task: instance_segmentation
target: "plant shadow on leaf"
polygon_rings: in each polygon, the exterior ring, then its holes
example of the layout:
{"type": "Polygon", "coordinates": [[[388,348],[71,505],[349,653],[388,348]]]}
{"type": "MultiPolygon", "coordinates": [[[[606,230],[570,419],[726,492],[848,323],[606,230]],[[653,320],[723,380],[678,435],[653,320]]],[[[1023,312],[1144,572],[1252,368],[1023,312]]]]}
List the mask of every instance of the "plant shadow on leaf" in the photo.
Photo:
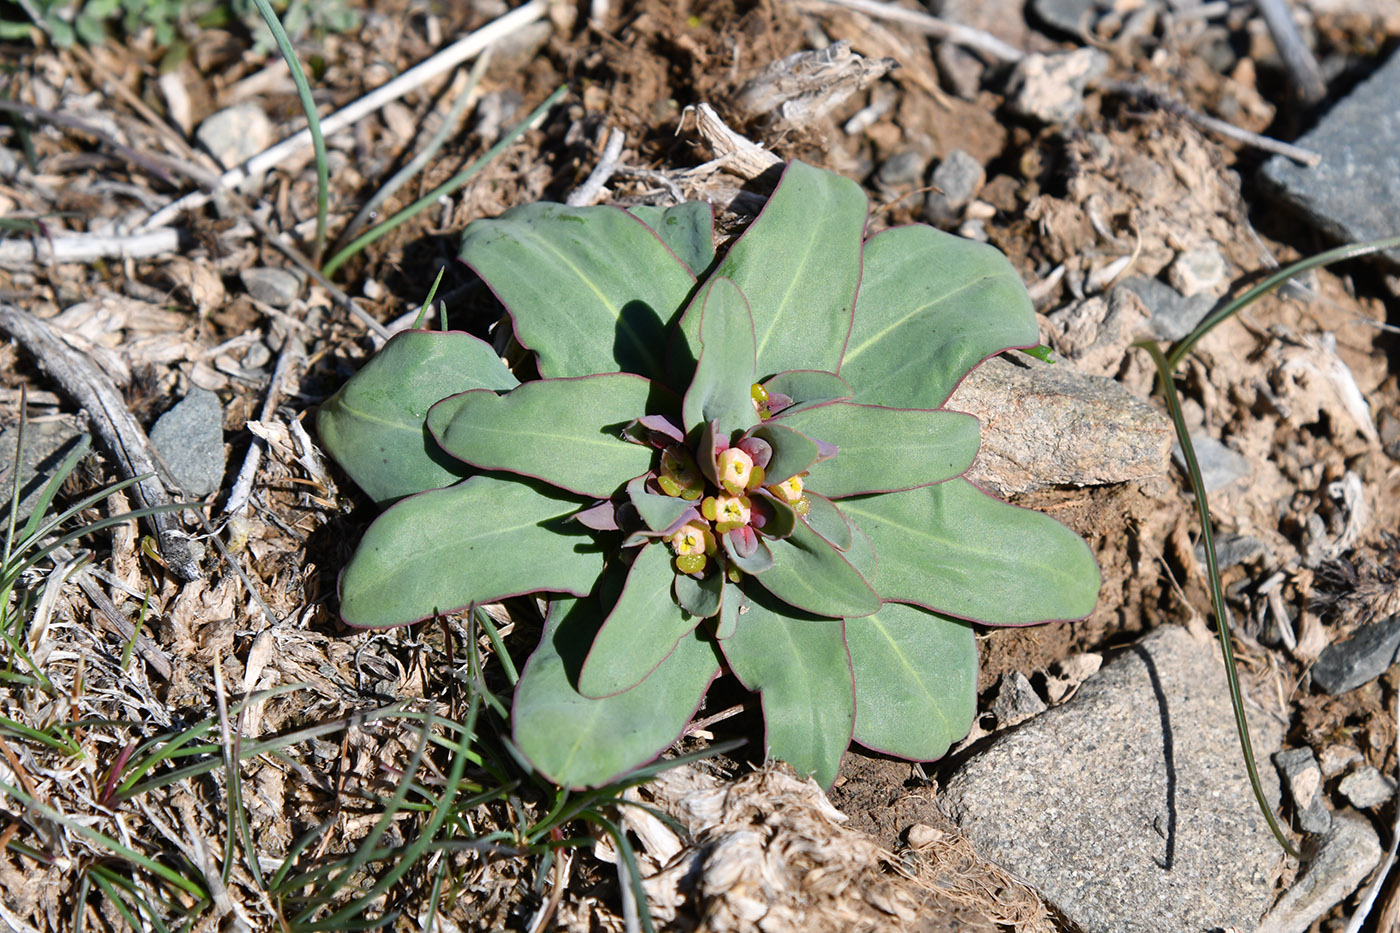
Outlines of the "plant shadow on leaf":
{"type": "Polygon", "coordinates": [[[657,311],[643,301],[632,300],[623,305],[618,317],[614,335],[613,350],[614,358],[620,371],[630,372],[649,377],[660,377],[665,369],[665,358],[660,358],[656,348],[665,348],[667,323],[657,311]]]}

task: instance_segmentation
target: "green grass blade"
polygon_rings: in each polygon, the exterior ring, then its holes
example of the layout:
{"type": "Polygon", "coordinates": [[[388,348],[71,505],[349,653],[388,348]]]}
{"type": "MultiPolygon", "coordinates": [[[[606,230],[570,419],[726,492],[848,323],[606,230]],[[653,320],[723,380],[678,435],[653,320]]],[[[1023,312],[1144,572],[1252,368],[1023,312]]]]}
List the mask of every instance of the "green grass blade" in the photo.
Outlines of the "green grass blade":
{"type": "Polygon", "coordinates": [[[307,79],[286,32],[268,0],[254,0],[256,7],[272,33],[281,54],[288,65],[307,119],[315,156],[318,183],[316,229],[312,255],[313,264],[319,263],[325,244],[329,186],[327,153],[315,104],[307,79]]]}
{"type": "Polygon", "coordinates": [[[46,818],[62,824],[71,832],[107,849],[116,855],[159,877],[201,901],[209,900],[208,895],[198,883],[182,875],[167,865],[134,851],[117,840],[74,820],[65,814],[32,797],[23,791],[4,782],[0,782],[0,792],[32,808],[46,818]]]}
{"type": "Polygon", "coordinates": [[[1156,365],[1172,421],[1180,443],[1199,514],[1213,609],[1219,630],[1219,640],[1225,665],[1237,730],[1250,783],[1259,808],[1280,846],[1292,857],[1299,857],[1298,851],[1288,840],[1266,799],[1258,771],[1244,709],[1233,652],[1228,614],[1221,586],[1218,562],[1213,539],[1211,519],[1205,487],[1176,391],[1168,361],[1156,344],[1150,341],[1140,341],[1132,345],[1148,352],[1156,365]]]}
{"type": "Polygon", "coordinates": [[[568,87],[564,85],[555,90],[548,98],[484,154],[465,169],[415,202],[364,233],[336,253],[327,261],[322,270],[329,279],[341,265],[365,247],[401,224],[409,220],[441,198],[456,191],[512,144],[567,93],[568,87]]]}

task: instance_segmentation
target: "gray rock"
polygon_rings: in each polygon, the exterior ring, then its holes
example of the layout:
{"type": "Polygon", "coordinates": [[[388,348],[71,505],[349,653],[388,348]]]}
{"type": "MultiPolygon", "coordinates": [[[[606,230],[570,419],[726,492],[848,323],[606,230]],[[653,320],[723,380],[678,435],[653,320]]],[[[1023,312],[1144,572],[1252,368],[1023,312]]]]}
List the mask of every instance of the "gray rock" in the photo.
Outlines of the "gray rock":
{"type": "Polygon", "coordinates": [[[254,102],[245,102],[216,112],[205,119],[195,132],[198,142],[227,169],[238,165],[270,146],[275,139],[275,127],[261,107],[254,102]]]}
{"type": "Polygon", "coordinates": [[[250,267],[240,272],[240,279],[250,297],[280,309],[288,308],[298,297],[302,281],[293,273],[284,269],[272,267],[250,267]]]}
{"type": "Polygon", "coordinates": [[[1081,39],[1084,31],[1093,25],[1103,10],[1101,4],[1095,0],[1031,0],[1030,9],[1045,25],[1076,39],[1081,39]]]}
{"type": "Polygon", "coordinates": [[[985,169],[976,159],[962,149],[954,149],[934,170],[931,181],[936,190],[929,193],[925,201],[925,217],[930,223],[945,224],[956,220],[965,206],[977,195],[986,179],[985,169]]]}
{"type": "Polygon", "coordinates": [[[1329,645],[1321,654],[1311,670],[1313,683],[1327,693],[1336,696],[1356,688],[1380,676],[1395,662],[1400,651],[1400,613],[1385,620],[1362,627],[1349,639],[1329,645]]]}
{"type": "Polygon", "coordinates": [[[1322,786],[1322,773],[1312,749],[1307,746],[1278,752],[1272,757],[1293,802],[1297,824],[1303,831],[1311,833],[1324,833],[1330,829],[1332,820],[1330,811],[1326,808],[1322,786]]]}
{"type": "Polygon", "coordinates": [[[973,54],[951,42],[942,42],[935,49],[935,60],[939,73],[947,89],[964,100],[975,100],[981,89],[982,77],[985,69],[982,61],[973,54]]]}
{"type": "MultiPolygon", "coordinates": [[[[1253,471],[1249,460],[1206,433],[1191,433],[1191,440],[1203,482],[1208,493],[1217,491],[1251,475],[1253,471]]],[[[1185,459],[1180,446],[1173,444],[1172,457],[1184,471],[1185,459]]]]}
{"type": "Polygon", "coordinates": [[[1259,933],[1305,933],[1314,922],[1351,893],[1380,861],[1381,851],[1377,834],[1365,818],[1352,812],[1342,812],[1334,819],[1331,830],[1314,850],[1304,853],[1311,856],[1296,880],[1259,924],[1259,933]]]}
{"type": "Polygon", "coordinates": [[[1395,793],[1396,785],[1394,780],[1384,775],[1376,767],[1365,765],[1343,778],[1338,788],[1351,804],[1358,809],[1366,809],[1379,806],[1390,800],[1395,793]]]}
{"type": "MultiPolygon", "coordinates": [[[[1267,185],[1318,229],[1337,240],[1354,242],[1394,235],[1400,228],[1400,105],[1400,51],[1392,53],[1388,61],[1326,114],[1316,127],[1296,142],[1322,156],[1322,162],[1314,167],[1301,166],[1279,155],[1266,162],[1261,173],[1267,185]]],[[[1400,248],[1383,254],[1394,264],[1400,265],[1400,248]]]]}
{"type": "MultiPolygon", "coordinates": [[[[32,514],[45,487],[63,462],[79,444],[83,434],[66,419],[49,421],[29,422],[25,425],[19,480],[20,484],[17,524],[23,524],[32,514]]],[[[4,520],[8,520],[10,500],[14,490],[16,454],[19,433],[15,427],[0,431],[0,506],[4,520]]]]}
{"type": "MultiPolygon", "coordinates": [[[[1089,933],[1174,933],[1219,928],[1252,929],[1272,898],[1278,847],[1255,803],[1239,751],[1223,667],[1213,641],[1198,642],[1184,628],[1168,627],[1154,632],[1085,682],[1073,699],[996,738],[946,780],[938,802],[982,855],[1032,884],[1072,928],[1089,933]]],[[[1280,745],[1283,727],[1262,715],[1253,724],[1256,753],[1267,756],[1280,745]]],[[[1268,796],[1278,798],[1277,777],[1268,769],[1262,776],[1268,796]]]]}
{"type": "MultiPolygon", "coordinates": [[[[1264,541],[1252,536],[1226,533],[1216,535],[1214,539],[1217,562],[1221,569],[1236,566],[1269,555],[1270,550],[1264,541]]],[[[1200,544],[1195,550],[1197,560],[1204,569],[1206,562],[1205,547],[1200,544]]]]}
{"type": "Polygon", "coordinates": [[[928,160],[925,155],[916,149],[905,149],[885,159],[877,170],[875,179],[878,184],[895,189],[920,187],[928,160]]]}
{"type": "Polygon", "coordinates": [[[1053,125],[1069,123],[1084,110],[1083,96],[1088,83],[1105,72],[1110,62],[1106,53],[1091,47],[1083,47],[1070,52],[1047,55],[1033,54],[1027,56],[1014,66],[1008,87],[1008,107],[1013,114],[1053,125]]]}
{"type": "Polygon", "coordinates": [[[1205,294],[1187,297],[1168,284],[1158,279],[1139,276],[1125,279],[1114,290],[1120,287],[1134,292],[1150,312],[1150,325],[1155,338],[1175,341],[1186,337],[1206,316],[1214,306],[1215,300],[1212,296],[1205,294]]]}
{"type": "Polygon", "coordinates": [[[220,488],[226,464],[222,430],[222,406],[216,394],[194,386],[185,398],[157,420],[150,434],[150,439],[173,476],[187,494],[197,497],[206,496],[220,488]]]}
{"type": "Polygon", "coordinates": [[[1030,682],[1023,673],[1016,671],[1002,676],[998,694],[992,705],[992,711],[996,717],[999,728],[1004,728],[1021,723],[1045,711],[1047,707],[1037,694],[1030,682]]]}
{"type": "Polygon", "coordinates": [[[949,409],[973,414],[982,421],[981,447],[967,478],[1004,496],[1060,485],[1084,486],[1141,480],[1168,472],[1172,428],[1165,416],[1112,379],[1086,374],[1064,360],[1053,365],[1018,356],[1015,362],[1000,356],[987,361],[968,374],[946,404],[949,409]]]}

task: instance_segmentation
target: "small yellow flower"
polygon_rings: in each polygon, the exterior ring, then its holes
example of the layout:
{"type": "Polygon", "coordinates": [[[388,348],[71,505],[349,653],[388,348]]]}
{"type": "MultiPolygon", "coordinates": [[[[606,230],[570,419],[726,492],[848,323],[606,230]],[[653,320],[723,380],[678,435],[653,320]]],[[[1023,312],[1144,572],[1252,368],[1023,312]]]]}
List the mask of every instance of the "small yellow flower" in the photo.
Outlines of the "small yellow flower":
{"type": "Polygon", "coordinates": [[[751,502],[748,497],[739,495],[721,495],[706,498],[702,504],[702,515],[715,523],[713,531],[719,535],[748,524],[751,518],[751,502]]]}
{"type": "Polygon", "coordinates": [[[676,557],[701,555],[714,552],[716,547],[714,536],[707,524],[693,520],[667,539],[676,557]]]}
{"type": "Polygon", "coordinates": [[[767,487],[774,495],[791,505],[795,505],[803,496],[804,484],[801,476],[794,476],[780,483],[767,487]]]}
{"type": "Polygon", "coordinates": [[[717,458],[716,471],[720,484],[732,495],[736,496],[748,489],[754,466],[752,458],[742,450],[736,447],[731,447],[720,453],[717,458]]]}

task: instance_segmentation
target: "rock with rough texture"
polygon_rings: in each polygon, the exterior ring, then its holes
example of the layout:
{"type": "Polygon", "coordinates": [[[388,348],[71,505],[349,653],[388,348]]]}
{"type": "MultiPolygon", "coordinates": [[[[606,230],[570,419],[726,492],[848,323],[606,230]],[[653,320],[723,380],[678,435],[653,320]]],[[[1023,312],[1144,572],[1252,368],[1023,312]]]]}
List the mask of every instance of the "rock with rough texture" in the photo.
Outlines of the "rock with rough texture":
{"type": "Polygon", "coordinates": [[[1332,820],[1330,812],[1326,807],[1322,787],[1322,772],[1311,748],[1303,747],[1281,751],[1274,755],[1274,762],[1293,802],[1297,825],[1307,833],[1323,833],[1329,831],[1332,820]]]}
{"type": "MultiPolygon", "coordinates": [[[[45,487],[63,462],[79,444],[83,433],[65,419],[48,421],[28,422],[24,427],[22,455],[19,459],[19,503],[16,515],[17,523],[22,525],[32,514],[45,487]]],[[[16,427],[0,430],[0,503],[4,506],[3,517],[8,520],[10,500],[15,487],[15,456],[20,435],[16,427]]]]}
{"type": "Polygon", "coordinates": [[[300,279],[293,273],[287,270],[273,267],[251,267],[240,272],[240,278],[250,297],[279,309],[286,309],[298,296],[301,285],[300,279]]]}
{"type": "Polygon", "coordinates": [[[1307,863],[1293,884],[1258,926],[1259,933],[1306,933],[1315,921],[1355,890],[1361,882],[1379,863],[1381,851],[1377,833],[1365,818],[1352,812],[1337,813],[1330,831],[1317,846],[1309,846],[1305,854],[1307,863]]]}
{"type": "MultiPolygon", "coordinates": [[[[1084,683],[1073,699],[1000,736],[970,758],[945,783],[938,802],[982,855],[1033,885],[1073,928],[1089,933],[1175,933],[1222,928],[1251,930],[1271,902],[1279,849],[1255,803],[1240,755],[1223,665],[1213,640],[1198,640],[1182,628],[1159,628],[1084,683]]],[[[1283,728],[1263,714],[1251,719],[1256,753],[1263,758],[1279,747],[1283,728]]],[[[1278,799],[1277,777],[1267,768],[1262,776],[1268,797],[1278,799]]]]}
{"type": "Polygon", "coordinates": [[[275,138],[275,127],[261,107],[254,102],[244,102],[216,112],[205,119],[196,130],[197,141],[226,168],[233,168],[270,146],[275,138]]]}
{"type": "Polygon", "coordinates": [[[1400,651],[1400,613],[1383,621],[1362,627],[1349,639],[1329,645],[1321,654],[1311,671],[1313,683],[1327,693],[1334,696],[1345,693],[1380,676],[1395,662],[1400,651]]]}
{"type": "Polygon", "coordinates": [[[1395,793],[1396,785],[1394,780],[1384,775],[1376,767],[1365,765],[1343,778],[1339,785],[1339,790],[1351,804],[1359,809],[1367,809],[1380,806],[1390,800],[1395,793]]]}
{"type": "Polygon", "coordinates": [[[945,224],[957,219],[963,209],[978,193],[986,179],[985,169],[974,157],[961,149],[954,149],[934,170],[931,180],[935,190],[930,192],[925,201],[925,217],[930,223],[945,224]]]}
{"type": "Polygon", "coordinates": [[[1138,276],[1125,279],[1114,289],[1123,288],[1135,293],[1150,312],[1150,328],[1157,339],[1177,341],[1185,337],[1210,313],[1216,301],[1209,293],[1187,297],[1167,283],[1155,278],[1138,276]]]}
{"type": "Polygon", "coordinates": [[[876,184],[893,189],[912,188],[920,187],[928,161],[927,157],[917,149],[903,149],[885,159],[875,173],[876,184]]]}
{"type": "Polygon", "coordinates": [[[185,398],[157,420],[150,434],[151,441],[174,478],[187,494],[197,497],[206,496],[220,488],[226,464],[222,430],[222,407],[216,393],[194,386],[185,398]]]}
{"type": "Polygon", "coordinates": [[[1002,676],[998,694],[992,705],[992,712],[996,716],[998,727],[1003,728],[1019,724],[1045,711],[1047,706],[1036,693],[1028,678],[1021,672],[1015,671],[1002,676]]]}
{"type": "Polygon", "coordinates": [[[1003,357],[990,359],[969,373],[945,405],[950,409],[974,414],[982,421],[982,445],[967,478],[1004,496],[1060,485],[1083,486],[1142,480],[1168,472],[1172,431],[1169,420],[1148,403],[1132,395],[1116,381],[1083,373],[1066,361],[1052,365],[1018,356],[1015,362],[1003,357]]]}
{"type": "MultiPolygon", "coordinates": [[[[1400,106],[1400,50],[1391,54],[1389,60],[1334,107],[1297,144],[1322,156],[1321,164],[1311,167],[1300,165],[1276,155],[1261,170],[1266,183],[1319,230],[1340,241],[1357,242],[1395,235],[1400,229],[1400,106]]],[[[1383,254],[1393,263],[1400,266],[1400,248],[1383,254]]]]}
{"type": "MultiPolygon", "coordinates": [[[[1203,433],[1191,433],[1191,440],[1203,483],[1207,493],[1215,492],[1252,475],[1253,470],[1249,460],[1210,435],[1203,433]]],[[[1172,457],[1184,471],[1185,467],[1184,454],[1179,445],[1173,445],[1172,457]]]]}
{"type": "Polygon", "coordinates": [[[1028,55],[1014,66],[1008,88],[1008,107],[1013,114],[1053,125],[1069,123],[1084,110],[1084,92],[1089,82],[1105,72],[1110,60],[1105,53],[1092,47],[1083,47],[1067,53],[1028,55]]]}

